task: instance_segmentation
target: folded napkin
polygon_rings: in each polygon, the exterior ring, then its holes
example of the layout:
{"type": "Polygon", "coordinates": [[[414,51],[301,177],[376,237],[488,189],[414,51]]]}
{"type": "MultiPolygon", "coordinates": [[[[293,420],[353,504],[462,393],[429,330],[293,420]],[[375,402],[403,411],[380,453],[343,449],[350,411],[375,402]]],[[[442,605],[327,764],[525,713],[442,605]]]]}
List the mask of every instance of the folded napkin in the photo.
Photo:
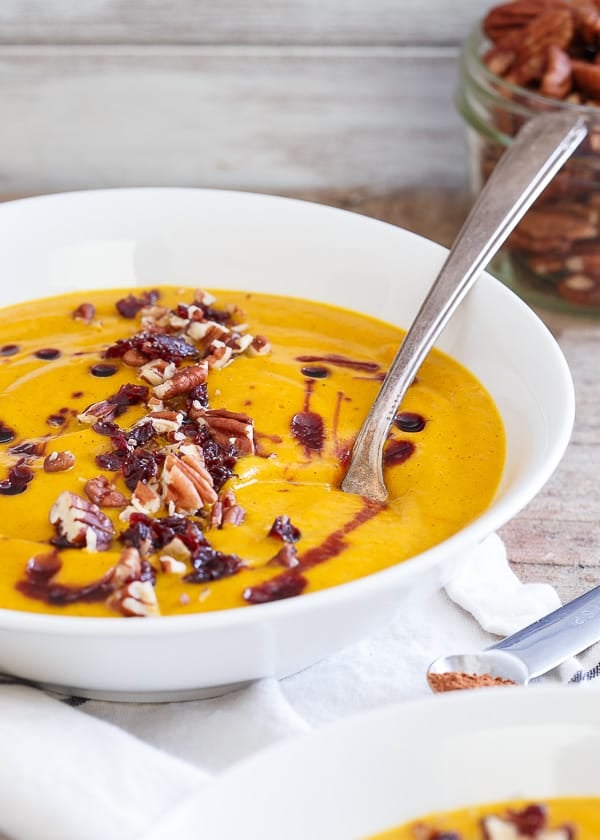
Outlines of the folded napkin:
{"type": "MultiPolygon", "coordinates": [[[[0,831],[14,840],[101,840],[111,837],[138,840],[174,836],[168,827],[177,820],[178,840],[198,840],[198,825],[190,822],[188,833],[181,833],[181,819],[212,774],[274,742],[350,714],[429,694],[424,669],[438,655],[479,649],[524,626],[556,608],[560,602],[553,588],[545,584],[521,584],[510,569],[502,541],[494,534],[457,564],[444,587],[417,604],[401,602],[395,620],[375,634],[298,674],[281,681],[266,679],[234,693],[210,700],[160,704],[125,704],[54,698],[7,676],[0,679],[0,831]]],[[[572,660],[547,678],[590,684],[600,673],[594,648],[578,662],[572,660]]]]}

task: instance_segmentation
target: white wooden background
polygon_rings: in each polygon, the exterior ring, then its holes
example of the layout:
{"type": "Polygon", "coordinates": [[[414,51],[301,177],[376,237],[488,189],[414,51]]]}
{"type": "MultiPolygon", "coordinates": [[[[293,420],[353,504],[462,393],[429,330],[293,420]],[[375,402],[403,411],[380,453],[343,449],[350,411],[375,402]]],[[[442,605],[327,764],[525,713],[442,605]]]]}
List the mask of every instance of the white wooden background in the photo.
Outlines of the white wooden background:
{"type": "Polygon", "coordinates": [[[150,184],[232,187],[280,191],[359,188],[379,191],[414,186],[458,186],[464,182],[465,155],[461,122],[454,109],[458,44],[491,4],[488,0],[0,0],[0,194],[102,186],[150,184]]]}

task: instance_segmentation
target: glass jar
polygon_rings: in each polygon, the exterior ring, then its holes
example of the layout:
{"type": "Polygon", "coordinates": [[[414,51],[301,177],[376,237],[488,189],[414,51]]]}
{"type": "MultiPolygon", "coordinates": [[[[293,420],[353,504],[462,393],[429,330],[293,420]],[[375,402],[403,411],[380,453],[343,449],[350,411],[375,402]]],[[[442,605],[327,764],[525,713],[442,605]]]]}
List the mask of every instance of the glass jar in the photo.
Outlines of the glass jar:
{"type": "Polygon", "coordinates": [[[481,59],[489,45],[479,28],[465,41],[460,62],[460,86],[456,103],[467,125],[470,185],[474,196],[479,191],[512,138],[527,119],[539,112],[568,109],[583,114],[589,122],[589,135],[523,218],[490,267],[491,271],[532,305],[586,314],[600,315],[600,108],[573,104],[568,101],[550,99],[510,83],[491,72],[481,59]]]}

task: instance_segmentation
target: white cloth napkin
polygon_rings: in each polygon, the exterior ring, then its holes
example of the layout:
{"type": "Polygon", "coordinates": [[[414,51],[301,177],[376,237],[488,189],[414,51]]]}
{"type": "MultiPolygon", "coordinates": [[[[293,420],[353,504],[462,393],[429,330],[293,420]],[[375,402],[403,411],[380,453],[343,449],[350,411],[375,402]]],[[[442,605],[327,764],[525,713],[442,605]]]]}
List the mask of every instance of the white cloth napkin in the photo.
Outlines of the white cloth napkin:
{"type": "MultiPolygon", "coordinates": [[[[134,840],[149,840],[154,836],[169,837],[169,825],[210,780],[211,775],[267,745],[353,713],[429,694],[424,674],[428,664],[439,654],[481,649],[497,639],[492,634],[508,635],[559,606],[558,594],[547,584],[521,584],[509,567],[502,541],[495,534],[458,563],[445,587],[417,604],[401,604],[394,620],[375,635],[298,674],[281,681],[264,680],[242,690],[210,700],[150,705],[56,699],[6,677],[0,679],[0,831],[14,840],[134,840]]],[[[550,678],[579,681],[595,676],[593,649],[583,664],[572,661],[550,678]]],[[[188,834],[177,833],[178,840],[197,840],[199,826],[190,823],[188,834]]]]}

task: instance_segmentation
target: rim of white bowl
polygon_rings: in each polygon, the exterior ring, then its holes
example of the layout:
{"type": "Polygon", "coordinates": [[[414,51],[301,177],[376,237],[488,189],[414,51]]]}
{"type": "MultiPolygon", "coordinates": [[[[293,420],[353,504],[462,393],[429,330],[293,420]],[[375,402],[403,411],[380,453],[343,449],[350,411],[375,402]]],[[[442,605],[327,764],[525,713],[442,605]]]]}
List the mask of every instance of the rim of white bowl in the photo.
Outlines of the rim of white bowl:
{"type": "MultiPolygon", "coordinates": [[[[15,629],[26,632],[67,633],[136,637],[177,634],[202,628],[215,629],[236,624],[242,626],[265,619],[276,619],[280,616],[311,611],[341,600],[359,599],[372,590],[389,589],[397,577],[432,569],[440,564],[440,553],[451,563],[451,557],[470,550],[517,514],[537,494],[557,468],[570,440],[575,414],[574,386],[566,360],[555,339],[536,313],[512,291],[486,271],[477,280],[494,286],[496,293],[511,300],[511,305],[527,312],[531,325],[553,353],[556,367],[555,387],[561,398],[561,407],[564,418],[553,444],[535,475],[522,482],[457,533],[429,549],[392,566],[361,578],[326,589],[272,602],[180,616],[161,616],[154,620],[134,621],[122,618],[63,616],[0,608],[0,630],[15,629]]],[[[249,191],[194,188],[145,186],[141,187],[69,191],[22,198],[0,204],[0,215],[26,203],[46,203],[80,198],[85,201],[96,196],[145,194],[151,192],[188,195],[192,194],[230,196],[234,199],[301,205],[332,215],[342,214],[369,226],[384,226],[427,243],[427,247],[441,254],[447,253],[448,249],[424,237],[392,224],[346,210],[305,200],[249,191]]]]}

